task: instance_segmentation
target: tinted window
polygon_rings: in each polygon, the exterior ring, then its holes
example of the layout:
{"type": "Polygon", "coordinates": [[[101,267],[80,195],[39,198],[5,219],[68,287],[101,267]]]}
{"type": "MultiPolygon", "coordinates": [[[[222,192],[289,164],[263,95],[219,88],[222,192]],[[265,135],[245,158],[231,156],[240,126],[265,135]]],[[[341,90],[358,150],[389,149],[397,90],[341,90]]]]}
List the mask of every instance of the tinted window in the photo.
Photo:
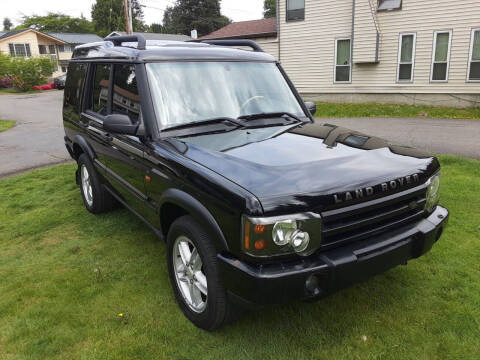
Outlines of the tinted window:
{"type": "Polygon", "coordinates": [[[97,113],[101,115],[107,115],[108,111],[107,107],[108,101],[109,78],[110,74],[110,70],[111,66],[103,64],[96,64],[94,70],[93,87],[91,95],[91,104],[90,109],[97,113]]]}
{"type": "Polygon", "coordinates": [[[86,64],[70,63],[68,66],[68,75],[66,81],[66,85],[64,93],[65,105],[70,105],[74,110],[79,111],[80,109],[81,97],[85,80],[87,66],[86,64]]]}
{"type": "Polygon", "coordinates": [[[137,82],[134,65],[115,65],[114,70],[114,88],[112,108],[113,113],[129,115],[131,120],[135,122],[139,121],[140,109],[140,103],[137,85],[137,82]]]}

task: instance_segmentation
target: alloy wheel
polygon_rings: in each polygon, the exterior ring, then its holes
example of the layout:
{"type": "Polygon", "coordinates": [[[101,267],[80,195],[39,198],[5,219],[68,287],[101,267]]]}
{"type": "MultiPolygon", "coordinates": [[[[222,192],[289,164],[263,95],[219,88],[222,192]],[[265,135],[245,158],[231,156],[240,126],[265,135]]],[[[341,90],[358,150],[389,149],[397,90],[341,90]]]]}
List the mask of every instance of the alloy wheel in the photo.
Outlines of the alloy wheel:
{"type": "Polygon", "coordinates": [[[205,309],[207,304],[208,292],[207,279],[204,272],[202,261],[197,249],[191,240],[182,234],[175,241],[173,248],[173,260],[174,272],[177,284],[184,301],[190,309],[197,313],[202,313],[205,309]]]}

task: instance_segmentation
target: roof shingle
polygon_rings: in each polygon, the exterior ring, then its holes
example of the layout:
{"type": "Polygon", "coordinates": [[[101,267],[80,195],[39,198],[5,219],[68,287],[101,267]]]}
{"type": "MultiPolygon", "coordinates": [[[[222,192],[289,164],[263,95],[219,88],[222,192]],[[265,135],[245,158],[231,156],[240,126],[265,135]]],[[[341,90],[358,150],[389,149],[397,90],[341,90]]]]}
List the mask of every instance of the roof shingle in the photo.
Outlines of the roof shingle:
{"type": "Polygon", "coordinates": [[[276,28],[276,18],[266,18],[268,19],[253,20],[249,21],[235,22],[228,25],[222,28],[200,38],[200,40],[211,39],[224,39],[245,37],[246,38],[251,38],[267,36],[276,36],[277,31],[276,28]]]}

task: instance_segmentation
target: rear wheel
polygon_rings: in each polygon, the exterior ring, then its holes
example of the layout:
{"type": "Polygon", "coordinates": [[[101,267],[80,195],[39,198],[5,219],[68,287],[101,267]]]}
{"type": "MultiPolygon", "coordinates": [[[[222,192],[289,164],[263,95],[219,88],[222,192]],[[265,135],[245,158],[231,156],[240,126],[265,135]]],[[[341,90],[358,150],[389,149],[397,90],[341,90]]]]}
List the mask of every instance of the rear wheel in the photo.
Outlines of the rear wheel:
{"type": "Polygon", "coordinates": [[[78,170],[82,197],[86,208],[90,212],[96,214],[106,212],[114,208],[117,203],[114,197],[103,188],[100,176],[95,169],[92,163],[86,154],[82,154],[78,159],[78,170]]]}
{"type": "Polygon", "coordinates": [[[211,240],[202,226],[196,222],[194,218],[187,215],[176,220],[170,228],[167,239],[167,260],[170,278],[177,301],[185,316],[198,327],[207,330],[213,330],[223,325],[230,319],[232,311],[232,305],[228,300],[227,295],[220,278],[217,263],[216,251],[211,240]]]}

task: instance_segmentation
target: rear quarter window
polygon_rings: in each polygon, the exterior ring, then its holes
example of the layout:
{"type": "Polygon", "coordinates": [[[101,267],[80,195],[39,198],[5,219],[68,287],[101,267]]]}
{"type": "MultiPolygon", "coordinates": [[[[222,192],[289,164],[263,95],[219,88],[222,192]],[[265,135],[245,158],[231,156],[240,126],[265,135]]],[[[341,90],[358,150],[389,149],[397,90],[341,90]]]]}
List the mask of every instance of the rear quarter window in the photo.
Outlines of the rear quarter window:
{"type": "Polygon", "coordinates": [[[64,93],[64,111],[80,113],[80,107],[87,70],[87,64],[75,63],[71,62],[68,67],[67,77],[66,82],[64,93]]]}

